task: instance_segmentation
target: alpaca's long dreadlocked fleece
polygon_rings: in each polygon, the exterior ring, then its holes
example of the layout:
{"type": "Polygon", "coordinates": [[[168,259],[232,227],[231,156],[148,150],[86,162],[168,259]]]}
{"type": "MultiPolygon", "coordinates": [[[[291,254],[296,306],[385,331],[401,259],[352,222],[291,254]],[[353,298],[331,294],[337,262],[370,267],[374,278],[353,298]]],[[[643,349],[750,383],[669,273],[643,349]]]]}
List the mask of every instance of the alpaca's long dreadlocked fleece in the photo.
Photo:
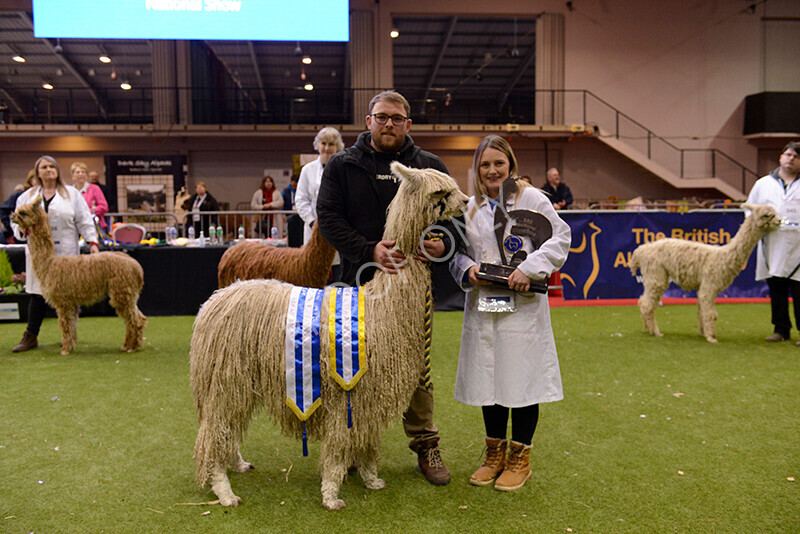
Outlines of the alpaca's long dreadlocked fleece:
{"type": "Polygon", "coordinates": [[[56,256],[47,215],[40,205],[40,196],[31,203],[21,206],[12,216],[14,222],[24,229],[29,229],[28,242],[33,268],[40,281],[43,297],[56,310],[62,334],[62,354],[70,353],[77,341],[78,306],[89,306],[108,296],[111,305],[126,324],[126,335],[122,350],[133,352],[143,344],[143,333],[147,320],[138,308],[137,304],[144,283],[143,270],[137,261],[121,252],[101,252],[96,254],[73,256],[56,256]]]}
{"type": "Polygon", "coordinates": [[[714,246],[693,241],[672,238],[662,239],[639,246],[631,257],[630,268],[633,275],[641,269],[644,292],[638,301],[645,328],[655,336],[662,337],[655,319],[655,313],[662,295],[669,285],[671,280],[685,290],[697,290],[698,308],[698,327],[700,334],[712,343],[717,341],[715,326],[718,316],[714,305],[716,296],[732,283],[743,267],[752,251],[765,232],[777,227],[780,222],[773,207],[743,205],[744,208],[752,210],[752,214],[744,222],[734,237],[725,246],[714,246]]]}
{"type": "MultiPolygon", "coordinates": [[[[286,435],[300,437],[302,424],[284,402],[287,397],[284,362],[286,315],[292,285],[272,280],[239,281],[214,293],[201,309],[195,322],[190,352],[190,374],[200,426],[194,452],[198,465],[197,480],[201,485],[210,484],[223,505],[238,505],[242,500],[232,492],[226,472],[228,465],[242,472],[252,467],[239,456],[239,447],[254,411],[262,408],[286,435]]],[[[347,394],[328,375],[329,337],[321,336],[321,405],[305,424],[310,439],[319,439],[323,505],[332,510],[345,506],[338,498],[338,489],[349,466],[356,464],[367,488],[376,489],[386,486],[377,474],[381,438],[386,426],[405,412],[423,369],[425,291],[430,277],[425,265],[413,259],[399,274],[389,275],[380,271],[364,287],[366,328],[365,347],[368,370],[350,393],[354,428],[347,428],[347,394]]],[[[435,170],[412,170],[395,163],[391,169],[403,181],[388,213],[384,237],[397,240],[397,248],[412,259],[424,229],[435,221],[461,214],[467,200],[450,177],[435,170]]],[[[326,290],[322,306],[321,325],[327,325],[327,311],[331,288],[326,290]]]]}
{"type": "Polygon", "coordinates": [[[220,288],[230,285],[236,280],[273,279],[285,281],[299,286],[321,288],[327,280],[336,251],[319,233],[315,224],[310,240],[300,248],[275,247],[254,242],[245,241],[230,248],[223,254],[218,267],[218,282],[220,288]]]}

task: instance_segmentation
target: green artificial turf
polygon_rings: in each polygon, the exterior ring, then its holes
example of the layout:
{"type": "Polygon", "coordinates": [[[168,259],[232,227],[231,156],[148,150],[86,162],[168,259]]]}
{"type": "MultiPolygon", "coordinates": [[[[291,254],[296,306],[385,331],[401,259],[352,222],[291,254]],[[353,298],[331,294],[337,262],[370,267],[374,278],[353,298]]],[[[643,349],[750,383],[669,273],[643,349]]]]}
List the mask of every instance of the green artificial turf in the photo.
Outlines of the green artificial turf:
{"type": "Polygon", "coordinates": [[[484,434],[479,408],[462,405],[452,400],[462,317],[456,312],[434,314],[433,376],[436,389],[436,422],[441,431],[444,457],[453,474],[448,487],[429,486],[418,472],[399,423],[386,432],[380,473],[389,486],[381,491],[366,490],[357,474],[345,480],[340,494],[348,508],[332,513],[321,508],[317,442],[309,443],[310,456],[303,459],[300,442],[282,437],[266,418],[257,416],[241,452],[258,468],[250,474],[230,474],[233,490],[246,501],[238,509],[180,504],[212,501],[216,496],[195,486],[192,454],[196,425],[188,377],[188,353],[193,317],[150,317],[144,348],[133,355],[116,351],[123,339],[122,322],[116,318],[82,318],[79,325],[79,344],[70,356],[59,356],[60,337],[55,320],[45,320],[38,350],[16,355],[10,352],[25,327],[20,324],[0,324],[0,492],[0,532],[384,532],[797,532],[800,528],[800,481],[798,442],[800,348],[791,343],[767,344],[763,340],[771,331],[767,304],[719,305],[718,344],[710,344],[697,334],[695,306],[669,306],[658,310],[663,339],[645,335],[636,307],[553,308],[552,312],[566,400],[542,406],[532,457],[533,479],[523,490],[510,494],[468,485],[468,476],[479,464],[484,434]]]}

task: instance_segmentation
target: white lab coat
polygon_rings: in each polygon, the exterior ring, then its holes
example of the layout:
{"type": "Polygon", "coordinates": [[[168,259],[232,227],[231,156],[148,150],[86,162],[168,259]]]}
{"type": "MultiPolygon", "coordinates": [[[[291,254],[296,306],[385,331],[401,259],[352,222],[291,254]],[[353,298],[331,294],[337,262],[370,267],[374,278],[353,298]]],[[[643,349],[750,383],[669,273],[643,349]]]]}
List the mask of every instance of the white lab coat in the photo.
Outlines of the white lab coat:
{"type": "MultiPolygon", "coordinates": [[[[497,404],[511,408],[561,400],[563,395],[558,359],[550,320],[548,297],[541,294],[526,295],[493,286],[473,286],[463,278],[470,267],[483,262],[501,263],[493,229],[495,213],[487,200],[477,201],[473,196],[468,205],[466,219],[469,246],[466,254],[457,254],[450,263],[451,273],[467,294],[455,391],[456,400],[469,405],[483,406],[497,404]],[[515,298],[516,312],[495,313],[478,311],[478,299],[490,295],[511,295],[515,298]]],[[[525,249],[529,256],[517,267],[533,280],[543,280],[562,266],[566,260],[571,240],[570,227],[558,216],[549,199],[538,189],[526,186],[517,202],[510,198],[508,210],[527,209],[541,213],[552,223],[553,235],[535,252],[526,239],[525,249]]],[[[513,224],[509,221],[505,235],[513,224]]]]}
{"type": "MultiPolygon", "coordinates": [[[[57,191],[49,205],[48,216],[50,227],[54,242],[55,254],[61,256],[76,255],[80,254],[79,239],[79,232],[87,243],[98,241],[97,232],[89,208],[79,191],[74,186],[64,186],[69,198],[65,198],[57,191]]],[[[26,265],[26,282],[25,289],[27,293],[41,295],[41,286],[33,268],[29,249],[26,245],[25,251],[26,265]]],[[[16,208],[31,202],[35,196],[41,193],[41,187],[33,187],[24,192],[17,200],[16,208]]],[[[18,225],[11,223],[16,239],[21,240],[25,239],[18,225]]]]}
{"type": "Polygon", "coordinates": [[[800,199],[800,177],[795,179],[785,190],[782,182],[775,172],[759,179],[754,185],[747,200],[749,204],[773,206],[779,217],[792,224],[766,232],[757,247],[756,280],[762,281],[771,277],[790,278],[800,282],[800,225],[800,199]]]}
{"type": "MultiPolygon", "coordinates": [[[[304,243],[308,242],[312,233],[312,229],[311,224],[317,219],[316,209],[317,199],[323,172],[323,166],[319,158],[303,166],[298,182],[297,190],[295,194],[295,206],[298,214],[304,222],[304,243]]],[[[337,251],[334,259],[333,264],[337,265],[341,262],[337,251]]]]}

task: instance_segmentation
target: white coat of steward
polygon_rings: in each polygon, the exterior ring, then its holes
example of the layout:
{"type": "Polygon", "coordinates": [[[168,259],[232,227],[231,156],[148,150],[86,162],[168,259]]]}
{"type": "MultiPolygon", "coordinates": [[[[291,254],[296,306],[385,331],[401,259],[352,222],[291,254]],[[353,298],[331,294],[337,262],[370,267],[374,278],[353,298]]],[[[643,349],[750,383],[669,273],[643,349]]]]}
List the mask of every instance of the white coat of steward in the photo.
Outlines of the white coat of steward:
{"type": "MultiPolygon", "coordinates": [[[[59,256],[80,255],[79,234],[83,236],[86,242],[97,242],[98,238],[96,228],[93,221],[91,211],[79,191],[74,186],[64,185],[69,198],[65,198],[57,191],[50,203],[48,209],[48,218],[54,243],[55,255],[59,256]]],[[[25,250],[26,266],[26,276],[25,291],[29,294],[43,295],[40,282],[34,271],[30,252],[27,246],[25,250]]],[[[17,199],[16,208],[31,203],[36,196],[42,194],[41,186],[37,186],[27,190],[17,199]]],[[[12,224],[16,238],[20,240],[25,239],[17,225],[12,224]]]]}
{"type": "Polygon", "coordinates": [[[759,179],[752,188],[747,200],[748,204],[774,207],[779,219],[789,223],[766,233],[757,245],[756,280],[763,281],[770,277],[789,278],[800,282],[800,220],[800,180],[794,180],[785,189],[779,177],[772,173],[759,179]]]}
{"type": "MultiPolygon", "coordinates": [[[[467,293],[465,312],[455,390],[455,399],[468,405],[483,406],[497,404],[511,408],[561,400],[563,393],[555,343],[551,325],[547,295],[534,293],[524,294],[494,286],[474,286],[463,280],[470,267],[482,262],[501,263],[494,231],[494,210],[487,198],[477,199],[472,196],[465,215],[467,237],[469,242],[467,254],[456,254],[449,266],[456,281],[467,293]],[[511,295],[515,298],[516,312],[495,313],[478,311],[478,300],[486,295],[511,295]]],[[[507,210],[521,209],[532,210],[544,215],[552,225],[553,235],[535,252],[526,238],[525,249],[529,255],[517,268],[533,280],[542,280],[562,267],[566,260],[571,240],[570,228],[557,214],[548,198],[536,188],[525,187],[515,203],[515,194],[509,198],[507,210]]],[[[513,224],[509,221],[505,235],[513,224]]]]}

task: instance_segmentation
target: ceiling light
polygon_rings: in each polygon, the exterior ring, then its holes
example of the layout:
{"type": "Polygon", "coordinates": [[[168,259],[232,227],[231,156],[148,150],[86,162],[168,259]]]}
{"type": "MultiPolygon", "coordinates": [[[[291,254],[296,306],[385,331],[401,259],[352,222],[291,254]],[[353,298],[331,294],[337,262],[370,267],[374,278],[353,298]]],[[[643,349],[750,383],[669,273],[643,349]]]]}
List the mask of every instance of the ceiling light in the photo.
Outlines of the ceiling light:
{"type": "Polygon", "coordinates": [[[63,70],[64,69],[58,68],[56,70],[56,75],[59,76],[63,76],[64,73],[63,70]]]}
{"type": "Polygon", "coordinates": [[[53,90],[54,88],[55,87],[51,84],[47,82],[44,82],[42,85],[43,88],[47,90],[53,90]]]}
{"type": "Polygon", "coordinates": [[[96,72],[94,68],[89,68],[87,71],[87,75],[91,77],[95,76],[96,74],[96,72]]]}
{"type": "Polygon", "coordinates": [[[127,81],[123,81],[120,85],[120,88],[127,91],[128,90],[132,89],[132,85],[126,80],[127,81]]]}
{"type": "Polygon", "coordinates": [[[105,55],[102,55],[98,58],[100,62],[105,63],[109,63],[111,62],[111,58],[109,56],[105,55]]]}
{"type": "Polygon", "coordinates": [[[299,57],[303,55],[303,52],[299,41],[298,40],[297,45],[294,51],[294,55],[299,57]]]}
{"type": "Polygon", "coordinates": [[[12,60],[19,63],[23,63],[26,61],[19,51],[19,50],[14,47],[10,45],[8,45],[13,55],[12,60]]]}
{"type": "Polygon", "coordinates": [[[112,80],[116,80],[117,76],[117,75],[116,71],[112,69],[112,71],[110,75],[110,79],[112,80]]]}
{"type": "Polygon", "coordinates": [[[309,82],[304,85],[304,89],[307,91],[312,91],[314,88],[313,84],[309,82]]]}
{"type": "Polygon", "coordinates": [[[304,55],[301,61],[302,61],[302,63],[307,65],[312,63],[312,59],[310,56],[306,55],[305,57],[304,55]]]}
{"type": "Polygon", "coordinates": [[[399,30],[395,27],[393,27],[390,32],[390,37],[393,39],[395,39],[399,37],[399,30]]]}

